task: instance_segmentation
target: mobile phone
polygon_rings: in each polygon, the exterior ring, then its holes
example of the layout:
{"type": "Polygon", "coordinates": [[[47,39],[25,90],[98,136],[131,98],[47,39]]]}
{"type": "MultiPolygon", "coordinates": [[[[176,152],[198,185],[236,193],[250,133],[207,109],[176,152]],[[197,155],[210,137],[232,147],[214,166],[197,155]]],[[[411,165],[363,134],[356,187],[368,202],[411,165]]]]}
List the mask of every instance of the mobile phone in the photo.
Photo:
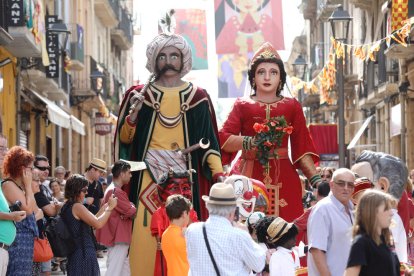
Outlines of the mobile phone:
{"type": "Polygon", "coordinates": [[[237,222],[239,221],[239,208],[237,205],[234,215],[234,221],[237,222]]]}
{"type": "Polygon", "coordinates": [[[22,203],[18,200],[16,200],[14,204],[10,206],[9,207],[10,211],[12,212],[16,211],[20,211],[21,209],[22,203]]]}

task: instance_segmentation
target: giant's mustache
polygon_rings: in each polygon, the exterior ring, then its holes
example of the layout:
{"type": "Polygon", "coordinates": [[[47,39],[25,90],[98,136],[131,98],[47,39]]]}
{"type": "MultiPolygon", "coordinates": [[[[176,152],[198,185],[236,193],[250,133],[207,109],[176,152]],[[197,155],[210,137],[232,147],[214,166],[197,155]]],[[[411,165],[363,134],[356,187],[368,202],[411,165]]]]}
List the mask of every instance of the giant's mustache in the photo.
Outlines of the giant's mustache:
{"type": "Polygon", "coordinates": [[[163,75],[166,71],[171,70],[172,70],[179,73],[181,71],[180,69],[176,69],[173,65],[169,64],[167,64],[160,70],[159,75],[163,75]]]}

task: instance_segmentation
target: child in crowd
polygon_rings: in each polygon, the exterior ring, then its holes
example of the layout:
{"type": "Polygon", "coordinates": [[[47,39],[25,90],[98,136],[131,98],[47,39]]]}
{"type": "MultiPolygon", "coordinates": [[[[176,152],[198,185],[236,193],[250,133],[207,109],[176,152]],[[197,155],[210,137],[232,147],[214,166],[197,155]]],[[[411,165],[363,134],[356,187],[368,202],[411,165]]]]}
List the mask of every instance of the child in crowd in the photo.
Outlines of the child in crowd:
{"type": "Polygon", "coordinates": [[[170,222],[170,224],[164,232],[162,236],[161,247],[167,263],[168,276],[176,276],[187,275],[189,270],[189,266],[187,258],[186,243],[184,236],[184,232],[190,221],[189,213],[191,208],[191,202],[182,195],[176,194],[168,197],[165,206],[166,212],[170,222]]]}
{"type": "Polygon", "coordinates": [[[248,216],[245,223],[252,238],[254,240],[257,242],[257,237],[255,227],[256,227],[256,223],[261,219],[265,217],[265,214],[262,212],[254,212],[248,216]]]}
{"type": "Polygon", "coordinates": [[[360,275],[380,275],[395,276],[400,275],[400,264],[397,256],[390,248],[392,245],[392,237],[389,227],[391,223],[393,214],[392,210],[395,199],[390,195],[381,191],[372,189],[367,189],[362,195],[357,206],[356,214],[353,229],[353,240],[347,265],[345,276],[360,275]]]}
{"type": "MultiPolygon", "coordinates": [[[[265,250],[269,253],[269,249],[274,249],[274,248],[273,244],[268,241],[268,237],[267,230],[269,226],[275,219],[275,217],[271,216],[266,216],[263,218],[259,219],[255,225],[255,230],[258,244],[265,250]]],[[[271,258],[267,258],[266,263],[264,270],[260,273],[255,274],[258,275],[265,276],[269,275],[269,266],[268,264],[271,258]]]]}
{"type": "Polygon", "coordinates": [[[295,246],[296,241],[296,237],[298,234],[298,230],[296,226],[292,223],[288,223],[280,217],[276,217],[269,226],[267,230],[268,238],[268,242],[271,243],[276,250],[272,255],[270,261],[269,268],[270,276],[282,275],[287,276],[295,276],[295,270],[300,268],[299,257],[296,251],[291,249],[295,246]]]}

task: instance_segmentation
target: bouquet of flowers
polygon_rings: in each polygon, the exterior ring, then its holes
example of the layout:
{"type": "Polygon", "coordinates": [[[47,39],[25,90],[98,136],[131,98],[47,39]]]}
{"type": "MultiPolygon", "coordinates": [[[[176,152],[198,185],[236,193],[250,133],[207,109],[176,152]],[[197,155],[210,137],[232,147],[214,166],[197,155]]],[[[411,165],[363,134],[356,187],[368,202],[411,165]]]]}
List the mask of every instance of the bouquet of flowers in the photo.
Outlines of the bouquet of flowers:
{"type": "Polygon", "coordinates": [[[277,116],[266,120],[262,123],[255,123],[253,128],[256,133],[254,139],[254,143],[257,148],[256,156],[259,162],[264,166],[268,166],[268,161],[270,157],[278,158],[277,154],[276,149],[281,147],[283,137],[286,133],[291,134],[293,130],[293,126],[288,125],[284,116],[277,116]]]}

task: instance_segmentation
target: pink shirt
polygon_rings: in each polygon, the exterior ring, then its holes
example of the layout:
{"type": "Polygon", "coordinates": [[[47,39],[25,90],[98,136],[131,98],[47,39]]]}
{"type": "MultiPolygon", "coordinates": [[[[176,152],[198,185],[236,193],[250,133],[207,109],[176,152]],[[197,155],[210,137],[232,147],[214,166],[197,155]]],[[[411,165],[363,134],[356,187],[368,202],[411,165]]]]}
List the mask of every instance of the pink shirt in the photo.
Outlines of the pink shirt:
{"type": "MultiPolygon", "coordinates": [[[[109,219],[105,225],[100,229],[96,229],[96,237],[98,242],[106,246],[113,246],[117,243],[131,244],[132,228],[132,220],[136,213],[136,208],[134,204],[130,202],[128,196],[126,192],[119,188],[116,188],[115,195],[118,199],[116,208],[112,212],[109,219]]],[[[112,183],[108,188],[106,192],[104,197],[103,204],[107,203],[115,188],[112,183]]]]}

